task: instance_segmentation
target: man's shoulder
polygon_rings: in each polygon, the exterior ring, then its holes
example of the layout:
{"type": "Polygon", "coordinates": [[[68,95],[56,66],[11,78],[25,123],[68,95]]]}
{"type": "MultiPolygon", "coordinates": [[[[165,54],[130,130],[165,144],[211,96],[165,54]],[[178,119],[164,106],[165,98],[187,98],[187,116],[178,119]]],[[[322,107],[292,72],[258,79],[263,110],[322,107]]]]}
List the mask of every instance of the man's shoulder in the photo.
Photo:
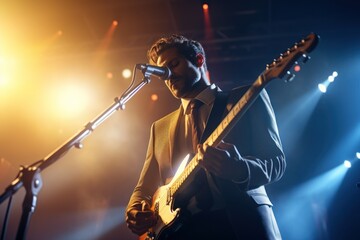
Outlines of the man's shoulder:
{"type": "MultiPolygon", "coordinates": [[[[246,84],[239,86],[232,89],[229,92],[230,97],[240,97],[245,94],[248,89],[253,85],[251,84],[246,84]]],[[[267,92],[265,88],[264,88],[260,91],[259,95],[262,97],[260,98],[268,98],[268,96],[267,92]]]]}
{"type": "Polygon", "coordinates": [[[181,107],[179,107],[179,108],[173,111],[159,119],[154,122],[154,125],[161,125],[168,124],[172,121],[175,119],[173,118],[177,118],[180,113],[181,109],[181,107]]]}
{"type": "Polygon", "coordinates": [[[241,85],[232,89],[229,91],[231,95],[232,94],[244,94],[251,86],[251,84],[247,84],[245,85],[241,85]]]}
{"type": "Polygon", "coordinates": [[[231,89],[225,90],[221,90],[222,94],[227,95],[228,101],[231,102],[237,101],[240,97],[244,95],[247,90],[252,86],[250,85],[242,85],[231,89]]]}

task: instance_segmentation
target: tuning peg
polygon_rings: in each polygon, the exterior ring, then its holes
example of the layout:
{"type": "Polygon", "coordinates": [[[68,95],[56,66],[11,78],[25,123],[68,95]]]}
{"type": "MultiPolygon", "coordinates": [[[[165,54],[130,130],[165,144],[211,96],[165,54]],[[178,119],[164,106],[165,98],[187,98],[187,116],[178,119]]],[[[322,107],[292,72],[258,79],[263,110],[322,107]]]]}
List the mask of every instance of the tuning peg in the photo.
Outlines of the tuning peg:
{"type": "Polygon", "coordinates": [[[287,72],[285,78],[285,82],[290,82],[295,78],[295,74],[293,74],[288,71],[287,72]]]}
{"type": "Polygon", "coordinates": [[[298,47],[298,45],[296,42],[294,45],[290,50],[291,52],[295,51],[298,47]]]}
{"type": "Polygon", "coordinates": [[[297,43],[298,47],[299,45],[300,47],[304,45],[305,41],[304,39],[303,39],[297,43]]]}
{"type": "Polygon", "coordinates": [[[267,70],[271,68],[275,65],[275,59],[272,63],[268,64],[266,64],[266,68],[267,70]]]}

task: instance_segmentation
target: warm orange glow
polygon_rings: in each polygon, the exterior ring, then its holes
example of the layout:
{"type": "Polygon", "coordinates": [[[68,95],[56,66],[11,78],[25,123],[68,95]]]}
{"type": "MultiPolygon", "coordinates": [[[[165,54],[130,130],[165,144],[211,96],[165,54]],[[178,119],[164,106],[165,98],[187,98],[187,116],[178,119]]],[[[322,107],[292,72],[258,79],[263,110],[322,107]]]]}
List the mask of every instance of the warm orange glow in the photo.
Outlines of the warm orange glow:
{"type": "Polygon", "coordinates": [[[205,29],[204,28],[205,34],[205,38],[208,39],[212,39],[213,37],[212,26],[209,11],[208,12],[209,5],[206,3],[204,3],[203,6],[203,13],[205,29]]]}
{"type": "Polygon", "coordinates": [[[102,61],[104,57],[104,53],[108,48],[110,44],[114,33],[117,27],[118,23],[115,19],[111,24],[107,31],[105,35],[102,39],[97,49],[98,53],[97,59],[95,59],[95,65],[97,65],[102,61]]]}
{"type": "MultiPolygon", "coordinates": [[[[133,66],[134,57],[128,52],[126,56],[112,50],[111,55],[106,55],[111,41],[113,31],[120,27],[120,18],[116,26],[111,17],[104,26],[102,20],[107,18],[106,11],[102,17],[84,5],[77,9],[71,9],[61,1],[38,5],[25,1],[6,1],[1,6],[0,39],[0,189],[5,189],[18,173],[20,165],[28,166],[51,153],[77,133],[114,102],[114,97],[119,96],[128,85],[128,80],[124,80],[121,75],[122,66],[133,66]],[[106,76],[112,76],[113,80],[109,80],[106,76]],[[79,20],[78,12],[82,13],[79,20]],[[95,60],[100,65],[94,65],[95,60]],[[112,81],[119,78],[118,82],[112,81]]],[[[156,107],[157,102],[150,100],[151,94],[145,89],[128,102],[127,111],[114,113],[82,142],[85,147],[81,150],[74,148],[62,155],[57,162],[42,172],[42,178],[51,189],[45,190],[45,184],[40,197],[44,205],[37,209],[38,221],[33,222],[35,231],[31,231],[28,238],[37,238],[38,222],[43,223],[48,216],[47,211],[54,213],[56,222],[51,224],[62,226],[59,231],[44,230],[44,239],[55,238],[83,239],[100,238],[115,229],[115,225],[124,221],[124,207],[113,209],[109,205],[113,198],[127,200],[129,194],[125,190],[113,191],[112,186],[105,184],[108,179],[116,179],[120,182],[134,182],[142,163],[138,159],[145,155],[148,136],[148,128],[155,114],[149,114],[152,106],[156,107]],[[62,200],[61,196],[75,194],[76,203],[62,200]],[[109,211],[116,213],[111,225],[107,223],[109,219],[109,211]],[[92,188],[103,188],[107,190],[97,195],[92,188]],[[76,219],[76,225],[67,219],[76,219]],[[89,212],[94,213],[89,218],[89,212]],[[109,197],[113,193],[118,195],[109,197]]],[[[8,234],[10,238],[16,234],[16,229],[9,225],[8,234]]],[[[21,208],[21,203],[14,198],[13,203],[15,208],[21,208]]],[[[24,188],[17,193],[17,199],[21,200],[24,188]]]]}
{"type": "Polygon", "coordinates": [[[0,56],[0,91],[4,90],[4,92],[0,94],[4,94],[9,91],[8,90],[7,88],[5,91],[5,86],[8,86],[13,79],[14,74],[16,73],[16,69],[15,60],[11,58],[6,56],[4,57],[0,56]]]}
{"type": "Polygon", "coordinates": [[[302,68],[298,65],[295,65],[294,70],[295,72],[299,72],[301,69],[302,68]]]}
{"type": "Polygon", "coordinates": [[[109,72],[106,74],[106,76],[108,79],[112,79],[113,77],[113,73],[109,72]]]}
{"type": "Polygon", "coordinates": [[[62,81],[59,81],[48,88],[48,95],[49,102],[45,103],[44,108],[53,110],[52,115],[60,117],[59,114],[61,113],[61,118],[67,118],[78,115],[82,111],[90,106],[92,102],[93,89],[87,84],[81,83],[80,79],[76,77],[73,77],[68,79],[62,79],[62,81]]]}
{"type": "Polygon", "coordinates": [[[53,46],[54,43],[63,35],[63,31],[62,30],[58,30],[51,35],[44,39],[43,40],[42,42],[38,44],[37,51],[38,51],[42,52],[47,50],[49,47],[53,46]]]}
{"type": "Polygon", "coordinates": [[[156,94],[152,94],[151,97],[152,102],[153,101],[157,101],[158,99],[158,95],[156,94]]]}

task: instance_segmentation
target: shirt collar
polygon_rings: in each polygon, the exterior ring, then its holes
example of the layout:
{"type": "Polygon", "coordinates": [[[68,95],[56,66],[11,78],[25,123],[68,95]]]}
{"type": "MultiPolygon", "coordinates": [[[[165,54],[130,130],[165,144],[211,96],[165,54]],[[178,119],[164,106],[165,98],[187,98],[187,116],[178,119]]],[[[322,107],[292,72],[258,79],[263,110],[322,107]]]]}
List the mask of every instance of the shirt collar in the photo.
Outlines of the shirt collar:
{"type": "MultiPolygon", "coordinates": [[[[214,102],[216,95],[216,91],[217,87],[215,84],[211,84],[196,96],[194,99],[196,99],[209,106],[214,102]]],[[[181,98],[182,107],[183,107],[185,113],[188,113],[188,107],[192,99],[185,99],[181,98]]]]}

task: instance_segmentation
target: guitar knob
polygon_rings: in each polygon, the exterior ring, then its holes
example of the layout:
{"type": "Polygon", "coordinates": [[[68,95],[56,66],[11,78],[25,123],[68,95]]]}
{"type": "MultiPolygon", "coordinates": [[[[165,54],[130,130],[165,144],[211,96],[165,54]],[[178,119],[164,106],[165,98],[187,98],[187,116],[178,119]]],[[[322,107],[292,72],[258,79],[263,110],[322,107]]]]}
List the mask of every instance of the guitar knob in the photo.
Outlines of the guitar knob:
{"type": "Polygon", "coordinates": [[[155,234],[154,232],[150,231],[148,231],[147,234],[147,236],[145,240],[155,240],[156,235],[155,234]]]}

